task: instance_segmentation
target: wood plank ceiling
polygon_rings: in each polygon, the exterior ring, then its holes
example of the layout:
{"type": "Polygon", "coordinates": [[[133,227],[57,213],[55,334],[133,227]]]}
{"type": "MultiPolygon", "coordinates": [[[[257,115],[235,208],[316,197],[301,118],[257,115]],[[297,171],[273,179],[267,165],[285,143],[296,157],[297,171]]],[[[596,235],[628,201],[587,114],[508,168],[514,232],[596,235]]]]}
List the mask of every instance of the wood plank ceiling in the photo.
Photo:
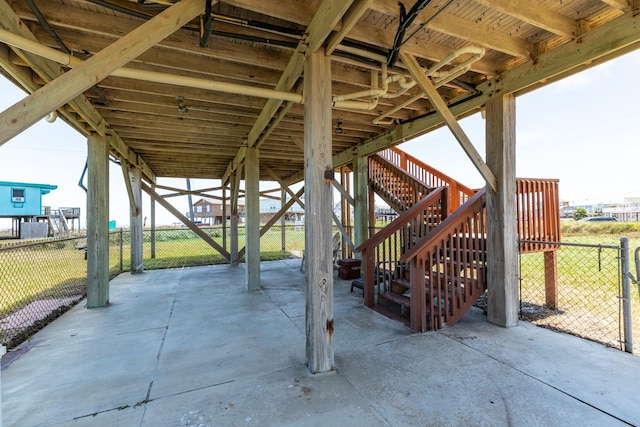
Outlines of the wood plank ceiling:
{"type": "MultiPolygon", "coordinates": [[[[106,131],[117,134],[119,143],[111,149],[114,155],[145,167],[147,177],[225,178],[243,160],[244,146],[260,147],[261,179],[272,180],[272,173],[289,182],[302,178],[303,103],[264,98],[258,88],[301,94],[303,57],[314,43],[331,51],[335,166],[347,163],[356,155],[366,155],[441,126],[441,120],[393,50],[400,49],[416,58],[434,82],[442,79],[439,94],[459,117],[481,110],[486,99],[499,91],[520,94],[639,47],[638,0],[406,0],[402,9],[396,0],[232,0],[213,2],[207,17],[203,0],[203,15],[126,65],[128,69],[161,73],[174,78],[170,84],[111,75],[59,110],[59,115],[82,133],[106,131]],[[194,87],[185,78],[207,83],[239,85],[243,90],[233,93],[194,87]],[[210,16],[211,36],[202,39],[203,29],[210,16]],[[449,56],[449,60],[435,73],[433,66],[449,56]]],[[[0,0],[0,27],[86,60],[176,1],[130,0],[0,0]],[[16,22],[26,23],[17,30],[16,22]]],[[[1,72],[31,93],[66,70],[50,61],[0,43],[1,72]]]]}

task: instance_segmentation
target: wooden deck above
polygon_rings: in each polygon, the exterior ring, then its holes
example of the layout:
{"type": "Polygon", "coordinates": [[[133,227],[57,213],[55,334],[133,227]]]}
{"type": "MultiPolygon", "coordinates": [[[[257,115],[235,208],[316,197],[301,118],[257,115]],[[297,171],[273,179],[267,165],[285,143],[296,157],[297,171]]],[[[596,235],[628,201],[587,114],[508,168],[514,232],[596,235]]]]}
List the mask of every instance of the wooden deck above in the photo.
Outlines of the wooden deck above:
{"type": "MultiPolygon", "coordinates": [[[[183,18],[186,23],[113,72],[104,70],[105,78],[95,74],[95,84],[71,100],[58,102],[58,115],[83,134],[115,134],[111,154],[141,168],[148,181],[156,177],[225,178],[242,163],[246,147],[260,147],[260,179],[302,180],[304,118],[303,63],[310,52],[322,49],[331,56],[333,145],[334,166],[349,163],[355,155],[368,155],[442,126],[444,121],[398,54],[414,56],[457,118],[477,112],[496,93],[522,94],[640,47],[639,5],[637,0],[459,0],[405,1],[402,10],[396,0],[239,0],[213,1],[207,12],[203,0],[160,1],[144,0],[0,0],[0,29],[72,56],[75,69],[93,58],[117,62],[123,53],[102,51],[128,35],[144,45],[144,37],[129,35],[144,23],[155,22],[158,29],[172,19],[183,18]],[[179,3],[199,4],[200,10],[193,19],[175,11],[179,3]]],[[[0,42],[0,72],[30,93],[70,71],[69,67],[16,47],[2,35],[0,42]]],[[[4,112],[0,118],[0,129],[10,129],[15,122],[4,112]]],[[[12,136],[4,131],[0,145],[12,136]]]]}

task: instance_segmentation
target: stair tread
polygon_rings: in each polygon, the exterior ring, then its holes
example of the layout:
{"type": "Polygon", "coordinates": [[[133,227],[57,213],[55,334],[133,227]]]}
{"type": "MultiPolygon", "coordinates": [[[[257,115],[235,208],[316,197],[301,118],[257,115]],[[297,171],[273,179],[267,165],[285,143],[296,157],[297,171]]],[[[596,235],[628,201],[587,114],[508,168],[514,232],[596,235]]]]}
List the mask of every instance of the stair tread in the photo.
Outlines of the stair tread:
{"type": "Polygon", "coordinates": [[[384,291],[379,295],[388,300],[404,306],[409,307],[411,302],[410,298],[403,295],[388,291],[384,291]]]}

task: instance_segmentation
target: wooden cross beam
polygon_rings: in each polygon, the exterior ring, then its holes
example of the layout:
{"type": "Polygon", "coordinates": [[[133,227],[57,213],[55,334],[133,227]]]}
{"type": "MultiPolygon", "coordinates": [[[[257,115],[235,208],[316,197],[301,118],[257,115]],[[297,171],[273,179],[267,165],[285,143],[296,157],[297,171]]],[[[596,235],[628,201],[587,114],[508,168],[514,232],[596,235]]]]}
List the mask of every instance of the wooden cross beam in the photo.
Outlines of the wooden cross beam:
{"type": "Polygon", "coordinates": [[[107,77],[116,70],[149,49],[197,16],[204,10],[204,3],[200,0],[182,0],[162,12],[93,56],[77,67],[67,72],[36,91],[23,100],[18,102],[0,114],[0,146],[51,112],[57,109],[107,77]]]}
{"type": "Polygon", "coordinates": [[[184,224],[227,259],[229,262],[230,258],[230,254],[207,234],[182,214],[174,207],[170,203],[165,200],[150,187],[142,181],[142,188],[150,197],[161,205],[171,213],[184,224]]]}
{"type": "Polygon", "coordinates": [[[425,73],[425,71],[413,56],[401,51],[400,54],[403,62],[416,82],[427,96],[434,107],[441,115],[445,123],[449,128],[469,158],[491,188],[497,192],[497,183],[496,178],[477,151],[451,111],[425,73]]]}
{"type": "MultiPolygon", "coordinates": [[[[309,53],[317,51],[323,44],[334,28],[340,21],[354,0],[324,0],[318,9],[307,29],[305,38],[301,40],[274,90],[281,90],[288,91],[292,89],[302,74],[306,58],[309,53]]],[[[231,174],[243,160],[247,147],[252,147],[258,143],[260,137],[276,115],[283,101],[276,99],[270,99],[266,103],[258,118],[251,129],[245,142],[246,147],[242,147],[229,165],[221,181],[226,182],[231,174]]],[[[286,106],[284,111],[288,111],[286,106]]]]}

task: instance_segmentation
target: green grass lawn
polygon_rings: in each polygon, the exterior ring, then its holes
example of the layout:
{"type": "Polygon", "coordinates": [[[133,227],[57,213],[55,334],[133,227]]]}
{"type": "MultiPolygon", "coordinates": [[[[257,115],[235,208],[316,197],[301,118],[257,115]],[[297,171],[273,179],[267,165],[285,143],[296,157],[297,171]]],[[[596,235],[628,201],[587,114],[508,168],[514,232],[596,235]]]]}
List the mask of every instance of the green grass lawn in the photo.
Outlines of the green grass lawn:
{"type": "MultiPolygon", "coordinates": [[[[0,251],[0,317],[17,310],[36,299],[77,295],[86,289],[86,264],[83,251],[76,249],[86,241],[80,239],[20,247],[0,251]]],[[[558,253],[558,274],[560,307],[565,313],[573,310],[595,320],[594,328],[606,329],[600,324],[603,319],[616,317],[619,305],[617,267],[617,251],[610,249],[590,249],[563,247],[558,253]]],[[[186,229],[161,229],[156,231],[155,257],[151,259],[150,231],[144,233],[144,266],[147,270],[167,268],[175,268],[226,263],[226,259],[191,231],[186,229]]],[[[621,235],[629,236],[631,252],[640,244],[640,224],[610,223],[580,223],[571,221],[562,223],[563,242],[617,246],[621,235]]],[[[304,248],[304,231],[291,225],[286,228],[286,247],[283,251],[280,227],[274,227],[260,238],[261,261],[277,260],[299,255],[304,248]]],[[[540,306],[544,306],[544,264],[542,254],[530,254],[521,256],[522,299],[540,306]]],[[[112,277],[130,268],[130,247],[127,233],[122,233],[122,244],[118,231],[110,236],[110,272],[112,277]],[[119,261],[122,253],[122,267],[119,261]]],[[[631,287],[636,329],[640,333],[640,302],[636,285],[631,287]]],[[[203,228],[218,244],[223,245],[222,229],[218,228],[203,228]]],[[[239,231],[239,248],[244,247],[244,227],[239,231]]],[[[633,259],[631,261],[632,272],[635,276],[633,259]]],[[[226,244],[228,249],[230,240],[227,234],[226,244]]],[[[569,318],[564,314],[561,319],[569,318]]],[[[640,342],[640,335],[635,341],[640,342]]]]}
{"type": "MultiPolygon", "coordinates": [[[[562,242],[586,246],[562,245],[557,253],[558,303],[558,310],[548,310],[545,306],[545,264],[541,253],[527,254],[520,257],[520,279],[524,318],[540,325],[571,333],[616,347],[620,347],[619,318],[621,303],[619,296],[621,282],[619,272],[619,251],[608,246],[619,247],[621,235],[629,238],[631,274],[636,275],[635,266],[633,261],[634,249],[640,245],[640,224],[618,223],[588,223],[568,221],[562,223],[562,242]]],[[[631,285],[631,300],[635,341],[640,343],[640,298],[637,285],[631,285]]]]}

